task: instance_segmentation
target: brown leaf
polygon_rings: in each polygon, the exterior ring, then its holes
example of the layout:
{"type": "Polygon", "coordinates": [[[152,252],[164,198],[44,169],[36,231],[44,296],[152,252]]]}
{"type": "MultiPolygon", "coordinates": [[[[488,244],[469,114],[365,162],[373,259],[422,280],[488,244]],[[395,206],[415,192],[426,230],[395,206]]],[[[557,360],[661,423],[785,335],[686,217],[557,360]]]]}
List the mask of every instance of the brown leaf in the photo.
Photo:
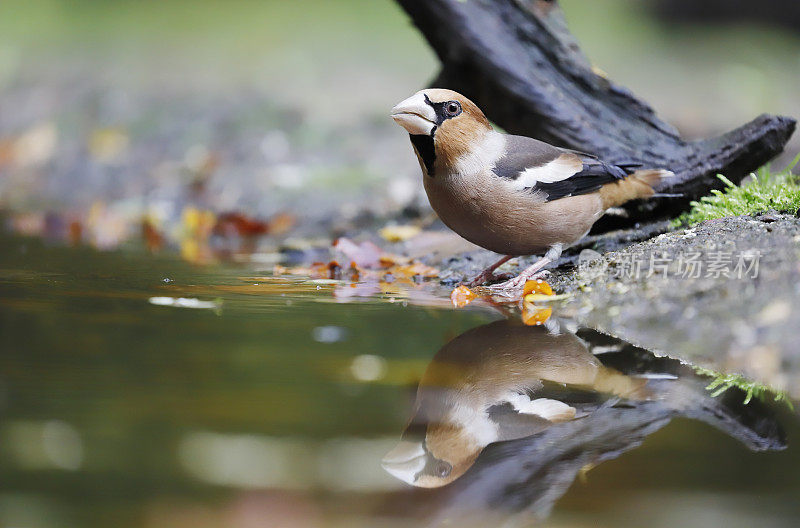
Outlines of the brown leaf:
{"type": "Polygon", "coordinates": [[[142,222],[142,236],[148,250],[152,252],[156,252],[163,248],[164,242],[164,237],[156,227],[151,219],[145,218],[142,222]]]}
{"type": "Polygon", "coordinates": [[[213,229],[214,234],[225,236],[257,236],[267,234],[270,230],[270,225],[266,222],[257,219],[237,212],[228,212],[220,215],[213,229]]]}

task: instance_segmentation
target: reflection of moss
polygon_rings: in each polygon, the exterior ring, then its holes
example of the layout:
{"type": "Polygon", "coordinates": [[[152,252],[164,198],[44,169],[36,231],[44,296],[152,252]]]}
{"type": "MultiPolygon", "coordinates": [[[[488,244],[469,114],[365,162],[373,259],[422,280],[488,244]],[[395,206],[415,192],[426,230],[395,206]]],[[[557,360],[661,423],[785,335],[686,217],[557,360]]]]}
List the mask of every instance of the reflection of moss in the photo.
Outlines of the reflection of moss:
{"type": "Polygon", "coordinates": [[[790,410],[794,410],[793,404],[786,391],[779,391],[765,385],[749,380],[738,374],[724,374],[702,367],[694,366],[694,371],[703,376],[707,376],[713,379],[706,389],[712,392],[711,396],[716,397],[732,387],[736,387],[746,393],[744,404],[747,404],[755,397],[765,402],[770,395],[775,402],[783,402],[790,410]]]}
{"type": "Polygon", "coordinates": [[[726,191],[712,190],[713,196],[704,197],[699,201],[692,202],[692,209],[672,222],[675,227],[694,224],[708,220],[722,217],[753,214],[773,210],[794,213],[800,209],[800,182],[796,175],[791,174],[791,170],[800,159],[800,154],[788,168],[773,174],[768,166],[760,168],[758,173],[753,175],[751,181],[741,186],[736,185],[722,175],[717,176],[726,184],[726,191]]]}

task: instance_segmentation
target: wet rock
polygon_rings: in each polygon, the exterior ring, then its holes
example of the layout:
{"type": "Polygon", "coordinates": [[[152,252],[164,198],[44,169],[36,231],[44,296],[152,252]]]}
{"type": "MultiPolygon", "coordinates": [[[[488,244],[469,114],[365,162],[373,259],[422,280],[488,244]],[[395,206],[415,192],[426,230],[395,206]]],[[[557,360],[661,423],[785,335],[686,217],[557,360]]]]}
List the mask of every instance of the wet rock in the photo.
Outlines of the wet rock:
{"type": "MultiPolygon", "coordinates": [[[[731,217],[713,220],[685,229],[673,230],[664,222],[590,237],[566,251],[547,279],[558,293],[576,293],[563,308],[582,323],[650,350],[722,372],[735,372],[780,390],[788,390],[793,397],[800,397],[800,349],[797,345],[800,326],[800,220],[793,215],[771,212],[763,215],[731,217]]],[[[442,283],[453,284],[465,277],[475,275],[497,257],[486,250],[475,250],[452,258],[443,266],[442,283]]],[[[501,267],[499,271],[515,271],[534,262],[537,257],[523,257],[501,267]]]]}
{"type": "Polygon", "coordinates": [[[580,292],[567,305],[583,323],[627,340],[645,348],[719,371],[738,373],[780,390],[788,390],[793,397],[800,397],[800,349],[797,344],[800,321],[800,221],[792,215],[772,213],[758,217],[731,217],[703,223],[692,228],[666,233],[617,251],[606,253],[593,269],[583,266],[575,270],[555,273],[552,282],[562,291],[580,292]],[[689,260],[698,264],[689,272],[689,260]]]}

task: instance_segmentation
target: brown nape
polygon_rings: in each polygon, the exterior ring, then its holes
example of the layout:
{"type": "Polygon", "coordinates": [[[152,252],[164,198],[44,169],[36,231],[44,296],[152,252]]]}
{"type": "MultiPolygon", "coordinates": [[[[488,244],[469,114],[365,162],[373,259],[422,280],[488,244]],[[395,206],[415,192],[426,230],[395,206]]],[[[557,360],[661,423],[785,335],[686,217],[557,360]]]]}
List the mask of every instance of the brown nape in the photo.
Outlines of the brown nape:
{"type": "Polygon", "coordinates": [[[444,89],[431,89],[424,92],[434,102],[445,102],[455,100],[461,104],[463,112],[458,116],[444,121],[438,128],[434,136],[434,144],[436,149],[437,161],[451,167],[457,159],[467,153],[477,145],[487,131],[492,130],[492,126],[481,110],[471,100],[456,92],[444,89]]]}
{"type": "Polygon", "coordinates": [[[623,180],[608,184],[602,186],[599,192],[602,200],[604,209],[617,207],[633,199],[648,198],[654,194],[653,185],[657,184],[660,180],[662,171],[638,171],[623,180]]]}
{"type": "MultiPolygon", "coordinates": [[[[449,475],[443,479],[437,479],[436,483],[429,483],[428,486],[438,486],[452,481],[459,477],[470,468],[484,447],[476,444],[474,440],[464,428],[450,423],[430,424],[426,437],[426,444],[429,451],[436,458],[448,462],[453,466],[449,475]]],[[[419,485],[426,486],[426,482],[419,485]]]]}

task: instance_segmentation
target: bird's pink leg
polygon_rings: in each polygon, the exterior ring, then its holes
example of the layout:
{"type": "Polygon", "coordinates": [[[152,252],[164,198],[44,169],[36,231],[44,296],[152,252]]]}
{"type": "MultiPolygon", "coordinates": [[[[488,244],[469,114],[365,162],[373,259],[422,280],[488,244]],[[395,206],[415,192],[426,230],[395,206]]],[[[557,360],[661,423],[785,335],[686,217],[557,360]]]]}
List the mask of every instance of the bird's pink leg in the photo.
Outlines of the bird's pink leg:
{"type": "Polygon", "coordinates": [[[550,248],[544,256],[532,265],[524,270],[515,278],[489,287],[492,292],[508,297],[516,299],[521,297],[526,282],[540,276],[544,267],[551,263],[556,261],[560,256],[563,246],[559,243],[550,248]]]}
{"type": "Polygon", "coordinates": [[[494,270],[514,257],[508,255],[503,257],[485,269],[476,277],[469,281],[462,282],[462,284],[468,287],[474,287],[479,286],[494,278],[494,270]]]}

